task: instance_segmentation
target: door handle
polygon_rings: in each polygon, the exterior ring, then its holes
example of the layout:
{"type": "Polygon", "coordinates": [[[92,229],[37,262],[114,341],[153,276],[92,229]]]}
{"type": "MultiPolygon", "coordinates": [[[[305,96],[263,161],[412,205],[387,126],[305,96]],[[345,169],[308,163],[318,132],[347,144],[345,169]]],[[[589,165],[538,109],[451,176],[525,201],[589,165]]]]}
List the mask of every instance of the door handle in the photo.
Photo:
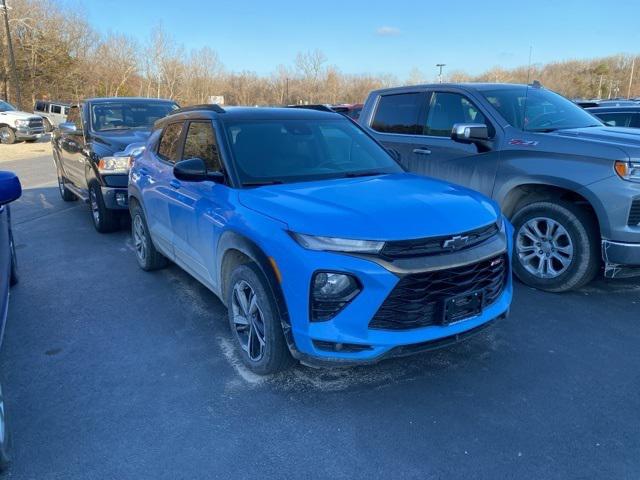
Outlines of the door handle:
{"type": "Polygon", "coordinates": [[[427,148],[419,147],[421,148],[417,148],[413,149],[413,153],[415,154],[424,155],[429,155],[433,152],[427,148]]]}
{"type": "Polygon", "coordinates": [[[174,189],[178,189],[181,187],[181,183],[177,180],[174,179],[169,182],[170,186],[174,188],[174,189]]]}

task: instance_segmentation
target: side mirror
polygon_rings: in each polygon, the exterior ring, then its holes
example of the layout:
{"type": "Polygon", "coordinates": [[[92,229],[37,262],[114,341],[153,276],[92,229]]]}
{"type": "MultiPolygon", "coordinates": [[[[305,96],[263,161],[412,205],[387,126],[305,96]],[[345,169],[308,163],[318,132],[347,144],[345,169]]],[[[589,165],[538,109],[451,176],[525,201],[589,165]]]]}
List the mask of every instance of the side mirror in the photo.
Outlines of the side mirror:
{"type": "Polygon", "coordinates": [[[210,181],[217,183],[224,183],[224,174],[221,172],[208,172],[205,162],[199,158],[192,158],[177,162],[174,166],[173,173],[176,178],[180,180],[193,182],[210,181]]]}
{"type": "Polygon", "coordinates": [[[64,123],[60,123],[58,127],[61,131],[65,133],[70,134],[78,133],[78,130],[76,124],[72,122],[62,122],[64,123]]]}
{"type": "Polygon", "coordinates": [[[458,142],[463,143],[471,144],[479,142],[483,142],[489,140],[488,129],[485,124],[473,123],[467,124],[463,123],[454,124],[451,134],[451,139],[458,142]]]}
{"type": "Polygon", "coordinates": [[[17,176],[12,172],[4,171],[0,171],[0,205],[2,205],[15,201],[21,196],[22,190],[20,182],[17,176]]]}

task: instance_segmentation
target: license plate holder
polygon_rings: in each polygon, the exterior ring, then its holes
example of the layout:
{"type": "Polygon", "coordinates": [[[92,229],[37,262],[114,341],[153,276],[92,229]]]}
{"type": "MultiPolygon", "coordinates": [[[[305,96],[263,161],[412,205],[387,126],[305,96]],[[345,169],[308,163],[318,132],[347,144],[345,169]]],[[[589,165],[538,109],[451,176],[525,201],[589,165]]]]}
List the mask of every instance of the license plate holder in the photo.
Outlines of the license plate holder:
{"type": "Polygon", "coordinates": [[[481,290],[463,294],[447,299],[444,303],[443,324],[447,325],[473,317],[482,313],[483,307],[483,293],[481,290]]]}

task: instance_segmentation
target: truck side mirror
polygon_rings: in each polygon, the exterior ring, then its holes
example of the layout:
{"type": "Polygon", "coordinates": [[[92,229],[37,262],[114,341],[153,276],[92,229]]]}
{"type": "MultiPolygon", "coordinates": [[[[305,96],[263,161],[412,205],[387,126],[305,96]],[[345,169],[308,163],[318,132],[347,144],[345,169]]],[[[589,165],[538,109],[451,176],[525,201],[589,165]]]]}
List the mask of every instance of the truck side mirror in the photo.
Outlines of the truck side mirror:
{"type": "Polygon", "coordinates": [[[471,144],[482,142],[489,140],[488,129],[485,124],[475,123],[458,123],[453,126],[451,134],[451,139],[457,142],[471,144]]]}
{"type": "Polygon", "coordinates": [[[73,122],[64,122],[59,124],[58,128],[64,133],[70,134],[74,134],[78,132],[77,125],[73,122]]]}

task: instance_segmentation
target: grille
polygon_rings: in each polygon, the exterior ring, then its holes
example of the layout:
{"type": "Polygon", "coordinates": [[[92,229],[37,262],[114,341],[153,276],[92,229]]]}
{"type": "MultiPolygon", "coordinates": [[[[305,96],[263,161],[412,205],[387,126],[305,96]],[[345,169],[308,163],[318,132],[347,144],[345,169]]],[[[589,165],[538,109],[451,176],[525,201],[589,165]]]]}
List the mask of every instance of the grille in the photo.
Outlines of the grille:
{"type": "MultiPolygon", "coordinates": [[[[425,256],[440,254],[452,251],[450,248],[444,248],[443,245],[445,241],[452,238],[452,234],[447,236],[433,237],[412,240],[392,241],[386,242],[381,252],[384,257],[391,259],[425,256]]],[[[458,251],[475,246],[485,241],[490,238],[498,232],[498,225],[494,224],[467,232],[459,235],[468,237],[468,243],[462,248],[456,250],[458,251]]]]}
{"type": "Polygon", "coordinates": [[[28,126],[31,127],[43,127],[43,122],[42,118],[32,118],[28,120],[28,126]]]}
{"type": "Polygon", "coordinates": [[[636,226],[640,225],[640,199],[635,199],[632,203],[629,216],[628,223],[629,226],[636,226]]]}
{"type": "Polygon", "coordinates": [[[402,277],[370,322],[369,327],[375,329],[401,330],[418,328],[443,323],[446,301],[454,297],[481,291],[483,308],[496,301],[504,289],[508,273],[508,259],[506,255],[501,255],[477,263],[438,271],[407,275],[402,277]]]}

